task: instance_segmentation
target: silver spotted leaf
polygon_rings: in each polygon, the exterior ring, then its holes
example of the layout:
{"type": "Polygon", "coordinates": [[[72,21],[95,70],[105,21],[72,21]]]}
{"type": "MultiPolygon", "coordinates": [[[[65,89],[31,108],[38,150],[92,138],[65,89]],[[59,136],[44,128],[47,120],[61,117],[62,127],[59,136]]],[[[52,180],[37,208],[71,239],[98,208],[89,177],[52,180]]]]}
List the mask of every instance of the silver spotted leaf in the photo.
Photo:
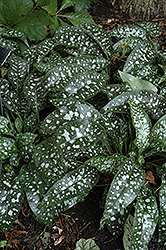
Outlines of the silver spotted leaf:
{"type": "Polygon", "coordinates": [[[117,96],[121,94],[130,90],[132,89],[128,86],[125,85],[127,84],[110,84],[112,85],[107,85],[102,87],[102,92],[106,94],[107,94],[108,99],[111,100],[117,96]]]}
{"type": "Polygon", "coordinates": [[[100,46],[103,52],[107,57],[108,59],[112,57],[113,53],[113,48],[111,39],[107,32],[105,30],[94,24],[95,25],[91,24],[85,23],[80,25],[81,27],[84,31],[87,34],[100,46]]]}
{"type": "Polygon", "coordinates": [[[100,250],[100,248],[98,247],[93,239],[82,239],[84,238],[80,239],[76,244],[76,246],[75,250],[100,250]]]}
{"type": "Polygon", "coordinates": [[[155,230],[158,219],[159,218],[158,207],[156,200],[148,186],[143,186],[139,196],[137,197],[137,201],[135,207],[134,219],[133,224],[133,246],[134,250],[142,250],[147,249],[147,245],[151,238],[155,230]]]}
{"type": "Polygon", "coordinates": [[[35,146],[33,144],[29,144],[24,146],[23,146],[20,148],[20,152],[23,158],[26,163],[30,162],[31,159],[34,152],[35,146]]]}
{"type": "Polygon", "coordinates": [[[4,48],[8,49],[17,53],[20,53],[20,48],[18,44],[16,44],[18,43],[12,40],[8,40],[4,38],[0,37],[0,46],[4,47],[4,48]]]}
{"type": "Polygon", "coordinates": [[[135,37],[125,37],[123,38],[119,41],[114,44],[113,47],[114,51],[118,51],[123,53],[125,51],[127,53],[128,53],[132,50],[139,44],[143,41],[139,38],[135,37]]]}
{"type": "Polygon", "coordinates": [[[0,227],[5,234],[11,227],[13,223],[16,219],[18,216],[21,209],[23,199],[23,195],[21,186],[19,178],[14,176],[13,172],[9,172],[9,173],[1,175],[0,190],[0,227]]]}
{"type": "Polygon", "coordinates": [[[124,249],[127,250],[134,250],[133,245],[133,217],[130,213],[125,223],[124,228],[123,243],[124,249]]]}
{"type": "Polygon", "coordinates": [[[73,51],[71,49],[73,55],[78,55],[82,54],[91,55],[101,55],[101,51],[100,46],[96,43],[95,43],[93,39],[88,36],[81,28],[69,26],[63,26],[59,27],[54,36],[55,42],[67,49],[68,48],[74,48],[73,51]]]}
{"type": "Polygon", "coordinates": [[[110,111],[119,113],[124,112],[125,112],[129,109],[127,107],[128,99],[130,98],[137,104],[147,112],[152,118],[156,120],[160,118],[161,116],[165,114],[166,110],[166,106],[165,99],[163,96],[159,95],[153,91],[149,90],[133,90],[131,91],[127,91],[114,98],[107,104],[102,108],[102,111],[106,112],[110,111]]]}
{"type": "Polygon", "coordinates": [[[6,135],[10,134],[11,131],[8,126],[9,122],[10,121],[6,118],[2,116],[0,116],[0,134],[6,135]]]}
{"type": "Polygon", "coordinates": [[[144,182],[145,175],[143,170],[139,168],[139,166],[131,161],[130,159],[126,159],[126,160],[123,165],[120,169],[116,174],[112,182],[107,195],[105,209],[104,213],[104,217],[107,219],[112,218],[112,222],[115,215],[121,213],[119,214],[123,215],[124,211],[134,200],[138,194],[140,189],[144,182]]]}
{"type": "Polygon", "coordinates": [[[0,160],[4,160],[9,158],[12,154],[17,152],[17,147],[16,149],[15,141],[13,139],[0,136],[0,160]]]}
{"type": "Polygon", "coordinates": [[[140,38],[145,40],[147,39],[147,35],[145,30],[140,27],[139,27],[135,25],[123,25],[118,27],[114,29],[112,29],[109,33],[109,35],[112,37],[114,37],[120,40],[120,39],[129,37],[133,37],[140,38]]]}
{"type": "Polygon", "coordinates": [[[36,55],[37,45],[33,45],[27,48],[28,49],[23,50],[22,55],[24,59],[25,60],[29,62],[30,66],[32,66],[36,59],[36,55]]]}
{"type": "Polygon", "coordinates": [[[152,138],[151,147],[155,147],[157,143],[158,144],[159,144],[166,147],[166,115],[165,115],[161,117],[154,125],[152,129],[152,138]]]}
{"type": "Polygon", "coordinates": [[[161,35],[162,31],[162,29],[157,23],[148,21],[143,21],[139,23],[136,24],[145,30],[151,35],[154,37],[156,37],[156,38],[161,35]]]}
{"type": "Polygon", "coordinates": [[[86,161],[86,165],[87,164],[98,169],[101,173],[107,174],[114,175],[121,169],[128,158],[127,157],[122,155],[123,154],[116,153],[110,156],[104,157],[105,156],[100,156],[94,157],[86,161]]]}
{"type": "MultiPolygon", "coordinates": [[[[97,120],[101,115],[98,110],[95,109],[91,104],[85,103],[73,98],[69,98],[66,100],[62,99],[60,102],[62,103],[60,107],[48,115],[44,120],[41,125],[40,130],[42,134],[48,134],[50,135],[56,132],[60,125],[62,125],[66,124],[70,121],[80,121],[84,119],[88,119],[97,120]]],[[[51,103],[54,104],[54,101],[58,101],[56,100],[52,100],[51,103]]],[[[55,107],[59,107],[56,104],[55,107]]]]}
{"type": "Polygon", "coordinates": [[[27,36],[26,38],[25,34],[20,31],[16,29],[9,29],[5,31],[5,33],[4,31],[2,35],[3,37],[11,39],[16,38],[20,40],[25,43],[25,45],[29,47],[28,41],[27,40],[27,36]]]}
{"type": "MultiPolygon", "coordinates": [[[[159,195],[159,211],[160,215],[159,220],[159,227],[158,231],[159,235],[159,241],[165,240],[166,236],[166,176],[164,173],[162,176],[161,190],[160,188],[159,195]]],[[[165,163],[164,165],[166,165],[165,163]]]]}
{"type": "Polygon", "coordinates": [[[40,203],[40,202],[44,196],[44,195],[47,191],[49,187],[44,181],[41,177],[41,176],[35,168],[34,168],[31,163],[30,167],[29,165],[24,165],[21,169],[20,174],[20,178],[21,184],[26,195],[26,198],[29,205],[32,211],[37,218],[37,215],[40,214],[40,211],[38,207],[40,203]]]}
{"type": "Polygon", "coordinates": [[[142,43],[138,44],[135,48],[130,54],[127,59],[123,68],[123,71],[129,73],[143,67],[144,66],[155,61],[156,57],[156,50],[154,44],[149,41],[143,41],[142,43]]]}
{"type": "Polygon", "coordinates": [[[79,167],[75,170],[68,173],[61,179],[58,181],[48,190],[40,204],[39,208],[41,211],[41,215],[39,219],[42,220],[45,225],[51,226],[52,224],[52,220],[54,217],[58,217],[62,212],[68,209],[73,206],[80,201],[86,196],[87,196],[89,192],[96,184],[99,178],[99,176],[98,171],[94,168],[90,167],[87,165],[79,167]]]}
{"type": "Polygon", "coordinates": [[[32,112],[25,120],[24,118],[24,125],[25,131],[30,132],[31,132],[36,128],[37,124],[37,119],[36,114],[32,112]]]}
{"type": "Polygon", "coordinates": [[[133,125],[136,131],[136,137],[134,141],[134,143],[137,147],[138,149],[139,155],[149,146],[151,139],[151,132],[152,124],[150,119],[146,112],[143,109],[130,99],[129,98],[130,111],[133,125]]]}
{"type": "Polygon", "coordinates": [[[38,135],[33,133],[27,132],[23,134],[19,137],[19,140],[18,144],[21,149],[22,146],[26,146],[30,144],[34,143],[35,140],[37,136],[38,135]]]}
{"type": "Polygon", "coordinates": [[[131,87],[131,89],[148,89],[153,91],[156,92],[158,91],[157,87],[150,82],[145,80],[140,79],[132,75],[125,72],[119,71],[120,76],[123,82],[127,82],[131,87]]]}

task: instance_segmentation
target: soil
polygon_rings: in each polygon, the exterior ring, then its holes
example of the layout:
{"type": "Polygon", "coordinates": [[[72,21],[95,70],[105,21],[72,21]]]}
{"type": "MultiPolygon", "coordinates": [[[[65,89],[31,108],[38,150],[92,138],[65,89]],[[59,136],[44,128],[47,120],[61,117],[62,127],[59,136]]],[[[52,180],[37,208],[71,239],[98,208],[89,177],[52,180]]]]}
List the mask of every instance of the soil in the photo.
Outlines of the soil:
{"type": "MultiPolygon", "coordinates": [[[[74,250],[77,241],[81,238],[86,238],[84,239],[93,238],[101,250],[124,250],[121,236],[115,240],[108,230],[106,226],[99,231],[100,221],[103,212],[102,205],[102,197],[103,187],[94,187],[87,197],[70,209],[66,211],[60,216],[54,220],[53,227],[50,229],[39,223],[35,219],[29,207],[25,204],[22,208],[18,218],[14,223],[11,229],[5,234],[0,230],[0,241],[6,239],[11,246],[5,249],[36,250],[51,249],[56,250],[60,249],[67,250],[74,250]]],[[[106,5],[101,2],[92,5],[90,12],[95,22],[103,27],[107,31],[120,25],[127,24],[132,24],[141,20],[131,18],[127,17],[123,14],[120,15],[117,11],[114,11],[111,7],[106,5]]],[[[152,20],[161,26],[164,31],[158,40],[162,49],[166,49],[166,18],[157,18],[152,20]]],[[[155,232],[148,246],[148,250],[166,250],[164,246],[164,242],[157,243],[157,232],[155,232]]],[[[106,181],[112,182],[111,179],[106,181]]]]}

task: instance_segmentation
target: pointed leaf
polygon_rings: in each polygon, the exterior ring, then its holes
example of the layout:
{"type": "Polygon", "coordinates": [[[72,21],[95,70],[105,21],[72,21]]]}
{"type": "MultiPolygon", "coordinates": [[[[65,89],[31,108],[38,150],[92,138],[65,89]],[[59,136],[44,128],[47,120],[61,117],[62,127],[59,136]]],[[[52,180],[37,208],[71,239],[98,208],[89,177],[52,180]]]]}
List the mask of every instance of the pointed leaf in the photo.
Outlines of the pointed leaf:
{"type": "Polygon", "coordinates": [[[137,202],[135,208],[134,218],[133,225],[133,244],[134,250],[142,250],[147,248],[147,245],[151,238],[155,230],[158,219],[159,214],[158,213],[158,206],[156,200],[150,191],[152,191],[146,186],[145,185],[142,189],[142,194],[137,198],[137,202]]]}
{"type": "Polygon", "coordinates": [[[90,239],[81,239],[76,243],[76,247],[75,250],[100,250],[100,248],[96,245],[94,240],[90,239]]]}
{"type": "Polygon", "coordinates": [[[17,38],[21,40],[21,41],[25,43],[25,45],[29,47],[29,45],[26,37],[25,34],[20,31],[16,29],[12,29],[8,30],[4,32],[3,32],[2,36],[6,38],[10,38],[8,39],[13,38],[11,39],[16,38],[17,38]]]}
{"type": "Polygon", "coordinates": [[[116,39],[121,39],[125,37],[125,38],[128,37],[135,37],[145,39],[147,39],[147,35],[145,30],[135,25],[123,25],[111,30],[109,33],[110,36],[113,37],[118,38],[116,39]]]}
{"type": "Polygon", "coordinates": [[[19,139],[19,147],[26,146],[33,143],[35,140],[37,136],[37,134],[31,133],[27,133],[29,132],[22,134],[19,139]]]}
{"type": "Polygon", "coordinates": [[[114,50],[119,50],[117,51],[123,52],[125,49],[126,53],[129,52],[134,49],[137,45],[141,43],[143,41],[139,38],[135,37],[125,37],[123,38],[119,41],[114,44],[113,47],[114,50]]]}
{"type": "Polygon", "coordinates": [[[133,125],[136,131],[136,138],[134,141],[135,145],[137,146],[139,151],[139,155],[149,146],[151,139],[151,132],[152,124],[150,119],[146,112],[140,107],[135,103],[133,102],[131,98],[128,100],[130,107],[130,111],[133,125]]]}
{"type": "Polygon", "coordinates": [[[78,25],[84,23],[94,24],[94,22],[92,18],[89,14],[90,13],[85,12],[77,13],[79,12],[75,13],[71,12],[71,13],[64,14],[62,15],[58,15],[66,18],[74,25],[78,25]]]}
{"type": "MultiPolygon", "coordinates": [[[[159,192],[159,209],[160,213],[159,222],[159,241],[165,240],[166,236],[166,176],[164,173],[162,176],[162,181],[161,188],[159,192]]],[[[164,165],[166,165],[165,163],[164,165]]]]}
{"type": "Polygon", "coordinates": [[[62,4],[59,10],[57,11],[59,12],[73,5],[74,5],[74,1],[72,0],[63,0],[62,3],[62,4]]]}
{"type": "Polygon", "coordinates": [[[18,132],[20,133],[22,131],[23,125],[23,121],[19,118],[17,117],[15,121],[15,126],[18,132]]]}
{"type": "Polygon", "coordinates": [[[8,127],[9,121],[8,119],[2,116],[0,116],[0,134],[4,134],[4,135],[6,134],[10,134],[10,130],[11,131],[8,127]]]}
{"type": "Polygon", "coordinates": [[[133,217],[130,213],[125,223],[124,228],[123,242],[124,248],[126,250],[134,250],[133,245],[133,227],[132,229],[133,225],[133,217]]]}
{"type": "Polygon", "coordinates": [[[15,145],[15,141],[13,139],[7,138],[0,136],[0,160],[4,160],[8,158],[14,153],[16,153],[17,149],[15,145]]]}
{"type": "Polygon", "coordinates": [[[148,21],[149,22],[145,21],[143,21],[139,23],[136,24],[139,26],[148,32],[148,33],[157,38],[157,37],[161,35],[162,31],[162,28],[156,23],[148,21]]]}
{"type": "Polygon", "coordinates": [[[165,134],[166,128],[166,115],[165,115],[161,117],[154,125],[152,129],[152,143],[155,147],[155,144],[159,142],[161,145],[166,146],[166,132],[165,134]]]}

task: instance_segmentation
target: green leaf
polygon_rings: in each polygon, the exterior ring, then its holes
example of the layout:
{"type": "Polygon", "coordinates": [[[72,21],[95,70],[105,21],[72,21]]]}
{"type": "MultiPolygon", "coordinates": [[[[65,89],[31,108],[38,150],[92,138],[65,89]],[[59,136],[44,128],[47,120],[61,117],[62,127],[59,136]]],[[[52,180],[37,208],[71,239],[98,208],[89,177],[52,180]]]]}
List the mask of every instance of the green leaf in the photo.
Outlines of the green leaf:
{"type": "Polygon", "coordinates": [[[124,228],[123,242],[124,248],[126,250],[134,250],[133,245],[133,227],[132,229],[133,225],[133,217],[130,213],[125,223],[124,228]]]}
{"type": "Polygon", "coordinates": [[[59,10],[57,11],[59,12],[73,5],[74,5],[74,1],[72,0],[63,0],[62,3],[62,4],[59,10]]]}
{"type": "MultiPolygon", "coordinates": [[[[49,5],[51,1],[52,0],[36,0],[34,1],[38,4],[36,5],[42,6],[49,5]]],[[[55,1],[56,0],[54,0],[54,1],[55,1]]]]}
{"type": "Polygon", "coordinates": [[[3,135],[7,134],[5,135],[10,134],[11,130],[8,128],[9,120],[6,118],[2,116],[0,116],[0,134],[5,134],[3,135]]]}
{"type": "Polygon", "coordinates": [[[94,240],[90,239],[81,239],[76,243],[76,247],[75,250],[100,250],[100,248],[96,245],[94,240]]]}
{"type": "Polygon", "coordinates": [[[29,46],[26,36],[25,35],[25,34],[20,31],[16,29],[9,29],[11,30],[6,30],[6,31],[2,33],[2,36],[6,38],[10,38],[8,39],[13,38],[11,39],[17,38],[26,44],[26,46],[30,47],[29,46]]]}
{"type": "Polygon", "coordinates": [[[128,37],[132,37],[141,38],[146,40],[147,39],[147,35],[145,30],[135,25],[123,25],[111,30],[109,33],[109,35],[112,37],[116,37],[114,38],[120,39],[128,37]]]}
{"type": "Polygon", "coordinates": [[[58,15],[58,16],[67,18],[72,24],[76,26],[77,25],[84,23],[94,24],[94,22],[92,18],[89,14],[90,13],[85,12],[77,13],[70,12],[72,13],[62,14],[64,15],[58,15]]]}
{"type": "Polygon", "coordinates": [[[98,171],[95,169],[88,166],[81,166],[81,167],[75,170],[68,173],[61,179],[54,184],[48,191],[40,204],[39,209],[41,210],[42,214],[40,218],[43,222],[45,224],[48,226],[52,226],[52,224],[53,218],[58,216],[64,211],[68,209],[73,206],[81,200],[86,196],[87,196],[89,192],[96,184],[99,178],[98,171]]]}
{"type": "Polygon", "coordinates": [[[36,10],[32,12],[31,12],[25,16],[22,20],[18,22],[15,26],[18,30],[25,34],[27,38],[28,38],[31,40],[37,40],[35,41],[41,40],[46,37],[47,33],[46,26],[52,24],[51,20],[49,16],[45,11],[40,10],[36,10]]]}
{"type": "Polygon", "coordinates": [[[94,157],[86,161],[86,165],[87,164],[98,169],[101,173],[107,174],[111,174],[115,175],[119,170],[120,169],[121,169],[128,158],[127,157],[122,155],[118,153],[116,153],[110,156],[105,157],[101,156],[94,157]]]}
{"type": "Polygon", "coordinates": [[[120,71],[118,71],[123,82],[127,82],[131,87],[133,90],[136,89],[145,89],[154,90],[152,91],[157,92],[158,90],[156,86],[155,86],[151,83],[145,80],[139,79],[130,74],[120,71]]]}
{"type": "Polygon", "coordinates": [[[156,23],[148,21],[149,22],[145,21],[143,21],[139,23],[136,24],[145,30],[151,35],[157,38],[157,37],[161,35],[162,31],[162,28],[156,23]]]}
{"type": "Polygon", "coordinates": [[[116,220],[116,214],[119,218],[120,214],[122,215],[127,214],[126,208],[132,203],[138,194],[140,189],[144,182],[145,175],[143,170],[139,168],[139,166],[134,163],[129,159],[126,159],[126,160],[123,165],[120,169],[116,174],[112,182],[109,190],[107,195],[104,214],[105,219],[109,221],[109,230],[111,227],[111,223],[114,223],[116,220]]]}
{"type": "Polygon", "coordinates": [[[126,53],[130,52],[130,50],[133,50],[138,44],[142,42],[142,40],[138,38],[132,37],[127,37],[123,38],[119,41],[114,44],[113,47],[114,50],[117,50],[123,53],[125,49],[126,53]]]}
{"type": "MultiPolygon", "coordinates": [[[[45,6],[44,9],[48,12],[53,15],[56,15],[57,13],[57,0],[49,0],[50,4],[49,2],[49,5],[45,6]]],[[[39,0],[41,1],[43,0],[39,0]]]]}
{"type": "Polygon", "coordinates": [[[22,134],[19,139],[19,145],[20,149],[22,146],[26,146],[33,143],[38,135],[33,133],[27,133],[29,132],[22,134]]]}
{"type": "Polygon", "coordinates": [[[147,249],[147,245],[151,238],[155,230],[159,215],[158,210],[158,206],[155,198],[150,191],[151,191],[147,186],[143,186],[141,192],[142,193],[138,196],[135,208],[134,218],[133,225],[133,244],[134,250],[140,250],[147,249]]]}
{"type": "Polygon", "coordinates": [[[14,26],[20,19],[21,21],[22,16],[27,14],[33,7],[33,1],[31,0],[24,0],[26,1],[18,0],[11,1],[9,0],[4,0],[3,3],[3,15],[6,21],[10,27],[14,26]]]}
{"type": "Polygon", "coordinates": [[[10,40],[8,40],[2,37],[0,37],[0,45],[1,47],[5,47],[5,48],[15,52],[18,54],[20,53],[20,48],[16,41],[10,40]]]}
{"type": "Polygon", "coordinates": [[[15,141],[13,139],[7,138],[0,136],[0,160],[4,160],[10,157],[12,154],[17,152],[17,149],[15,145],[15,141]]]}
{"type": "MultiPolygon", "coordinates": [[[[164,173],[162,176],[162,180],[161,187],[159,193],[159,211],[160,215],[159,220],[159,230],[158,228],[159,236],[159,241],[165,240],[166,234],[166,204],[165,206],[166,202],[165,203],[166,199],[166,176],[164,173]]],[[[165,163],[164,166],[166,165],[165,163]]]]}
{"type": "Polygon", "coordinates": [[[136,140],[135,138],[134,143],[138,148],[139,152],[139,156],[149,145],[151,140],[151,132],[152,124],[150,119],[146,112],[140,107],[135,103],[133,102],[131,98],[128,100],[130,107],[130,111],[133,125],[136,131],[136,140]]]}
{"type": "Polygon", "coordinates": [[[18,132],[20,133],[22,130],[23,126],[23,122],[18,116],[15,121],[15,126],[18,132]]]}
{"type": "Polygon", "coordinates": [[[165,115],[161,117],[154,125],[152,129],[152,143],[155,147],[155,144],[159,142],[161,145],[166,146],[166,136],[165,132],[166,128],[166,115],[165,115]]]}
{"type": "Polygon", "coordinates": [[[18,216],[22,205],[23,195],[22,190],[19,179],[18,177],[14,178],[11,172],[1,176],[0,189],[0,227],[5,234],[10,228],[18,216]]]}

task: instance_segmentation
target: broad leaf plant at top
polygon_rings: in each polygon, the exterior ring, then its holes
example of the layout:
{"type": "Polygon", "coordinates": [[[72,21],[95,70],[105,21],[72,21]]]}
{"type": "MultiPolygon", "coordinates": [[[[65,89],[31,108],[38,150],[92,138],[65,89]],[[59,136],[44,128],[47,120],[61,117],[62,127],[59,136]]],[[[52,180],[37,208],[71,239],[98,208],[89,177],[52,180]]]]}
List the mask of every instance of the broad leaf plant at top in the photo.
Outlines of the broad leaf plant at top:
{"type": "Polygon", "coordinates": [[[22,204],[26,200],[37,220],[51,228],[54,218],[83,199],[98,182],[102,174],[113,176],[113,180],[107,189],[102,224],[106,224],[115,239],[124,232],[123,240],[125,249],[145,250],[156,228],[158,229],[159,241],[164,240],[166,235],[166,110],[166,84],[162,65],[166,65],[166,52],[161,50],[157,42],[157,38],[162,32],[159,26],[151,22],[143,22],[136,25],[126,25],[112,30],[108,33],[96,25],[87,23],[71,26],[60,26],[51,38],[46,38],[42,42],[28,46],[23,50],[20,46],[21,36],[14,40],[12,34],[0,39],[0,45],[5,46],[9,45],[12,52],[1,72],[0,84],[1,88],[0,145],[0,226],[4,233],[8,231],[19,214],[22,204]],[[126,60],[122,61],[111,74],[112,60],[118,52],[127,55],[126,60]],[[159,179],[156,185],[149,184],[146,178],[146,173],[150,167],[159,179]],[[116,38],[116,44],[112,44],[111,37],[116,38]]]}

